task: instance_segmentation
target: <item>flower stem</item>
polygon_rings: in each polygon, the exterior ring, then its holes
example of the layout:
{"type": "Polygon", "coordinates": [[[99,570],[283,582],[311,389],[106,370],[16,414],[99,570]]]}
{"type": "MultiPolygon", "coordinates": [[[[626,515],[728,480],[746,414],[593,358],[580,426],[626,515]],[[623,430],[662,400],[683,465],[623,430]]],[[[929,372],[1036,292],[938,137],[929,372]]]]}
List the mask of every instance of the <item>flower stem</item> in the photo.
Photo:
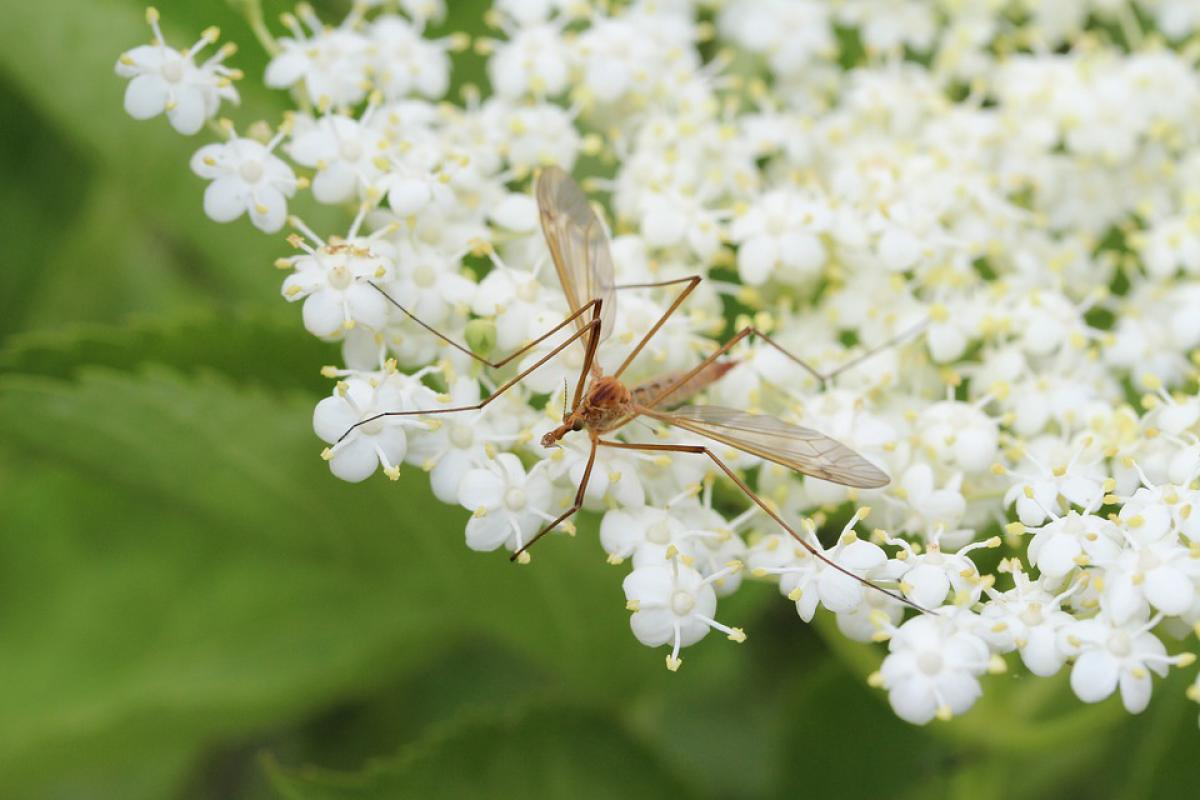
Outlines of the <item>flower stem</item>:
{"type": "Polygon", "coordinates": [[[261,0],[227,0],[231,5],[240,9],[252,31],[260,44],[269,55],[274,56],[278,54],[280,50],[279,44],[266,26],[263,15],[261,0]]]}

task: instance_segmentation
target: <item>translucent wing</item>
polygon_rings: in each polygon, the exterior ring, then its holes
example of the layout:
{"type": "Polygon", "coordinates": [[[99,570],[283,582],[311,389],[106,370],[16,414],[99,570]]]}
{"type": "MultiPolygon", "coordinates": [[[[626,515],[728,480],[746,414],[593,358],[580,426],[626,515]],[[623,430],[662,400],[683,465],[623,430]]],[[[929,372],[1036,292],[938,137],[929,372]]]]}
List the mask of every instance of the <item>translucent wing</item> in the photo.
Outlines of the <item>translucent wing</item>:
{"type": "MultiPolygon", "coordinates": [[[[601,340],[611,334],[615,315],[614,269],[607,234],[584,193],[575,181],[558,166],[544,168],[537,180],[536,192],[543,231],[568,303],[574,312],[594,299],[601,299],[601,340]]],[[[590,318],[586,313],[576,321],[580,328],[586,325],[590,318]]]]}
{"type": "Polygon", "coordinates": [[[789,424],[772,416],[756,414],[715,406],[687,406],[668,412],[643,409],[644,414],[808,475],[843,485],[858,488],[878,488],[889,483],[890,477],[850,448],[814,430],[789,424]]]}

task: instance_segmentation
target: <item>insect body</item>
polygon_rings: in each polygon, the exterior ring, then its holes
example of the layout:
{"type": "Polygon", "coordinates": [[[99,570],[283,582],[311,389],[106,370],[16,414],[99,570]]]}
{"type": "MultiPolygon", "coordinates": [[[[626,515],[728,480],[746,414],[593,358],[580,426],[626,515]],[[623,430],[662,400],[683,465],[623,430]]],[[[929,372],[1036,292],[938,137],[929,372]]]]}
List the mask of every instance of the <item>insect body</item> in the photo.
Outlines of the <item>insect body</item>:
{"type": "MultiPolygon", "coordinates": [[[[851,487],[876,489],[889,483],[888,475],[852,449],[817,431],[787,423],[772,416],[708,405],[680,406],[733,368],[734,362],[724,358],[736,344],[752,334],[823,381],[827,379],[756,328],[744,328],[694,368],[656,377],[631,388],[620,377],[701,280],[700,275],[655,283],[615,286],[607,235],[582,190],[563,170],[553,166],[541,171],[535,186],[543,231],[571,314],[547,333],[499,362],[489,362],[418,320],[414,320],[461,351],[490,366],[502,366],[573,323],[575,330],[535,363],[498,387],[488,398],[474,405],[425,411],[388,412],[356,423],[364,425],[381,416],[438,414],[480,409],[577,341],[587,349],[570,405],[561,423],[542,437],[541,445],[551,447],[573,432],[586,432],[592,445],[572,506],[550,522],[511,556],[516,559],[541,537],[581,509],[599,447],[707,456],[745,495],[811,553],[834,569],[905,603],[914,604],[829,560],[782,518],[774,506],[766,502],[706,444],[633,443],[605,437],[636,418],[647,417],[808,475],[851,487]],[[612,374],[605,372],[596,358],[599,345],[612,331],[618,289],[674,286],[684,287],[612,374]]],[[[410,313],[388,296],[388,300],[411,317],[410,313]]]]}

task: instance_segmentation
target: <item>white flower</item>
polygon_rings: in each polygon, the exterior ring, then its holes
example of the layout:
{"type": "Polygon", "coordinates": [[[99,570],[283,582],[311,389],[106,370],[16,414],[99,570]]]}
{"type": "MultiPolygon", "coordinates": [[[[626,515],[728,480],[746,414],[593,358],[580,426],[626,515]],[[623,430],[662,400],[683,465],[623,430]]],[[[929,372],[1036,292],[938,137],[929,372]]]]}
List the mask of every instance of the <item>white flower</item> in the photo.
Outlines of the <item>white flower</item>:
{"type": "Polygon", "coordinates": [[[870,512],[860,507],[845,526],[835,545],[826,550],[817,538],[813,521],[806,518],[803,525],[807,541],[826,561],[802,547],[793,545],[793,562],[781,568],[757,568],[755,575],[780,574],[780,591],[796,604],[797,612],[805,622],[811,621],[819,604],[836,613],[851,613],[861,606],[869,589],[854,576],[867,580],[880,578],[887,561],[886,554],[876,544],[858,539],[853,530],[854,526],[870,512]]]}
{"type": "Polygon", "coordinates": [[[1114,622],[1123,623],[1136,615],[1145,615],[1148,606],[1168,615],[1182,614],[1192,606],[1200,579],[1200,563],[1189,549],[1183,545],[1173,522],[1170,510],[1162,505],[1137,506],[1130,503],[1121,510],[1119,529],[1124,537],[1124,547],[1117,554],[1097,563],[1105,569],[1101,605],[1107,610],[1114,622]]]}
{"type": "Polygon", "coordinates": [[[425,40],[417,28],[401,17],[394,15],[385,15],[375,19],[370,26],[368,34],[373,46],[375,68],[372,74],[375,83],[386,98],[395,100],[415,93],[431,100],[441,98],[449,87],[451,66],[444,44],[425,40]]]}
{"type": "Polygon", "coordinates": [[[892,634],[889,644],[889,651],[874,682],[888,690],[888,699],[896,714],[909,723],[924,725],[936,717],[943,720],[966,712],[982,694],[978,677],[988,671],[992,663],[988,646],[983,639],[957,628],[952,619],[940,616],[922,615],[905,621],[892,634]]]}
{"type": "Polygon", "coordinates": [[[760,285],[772,277],[806,280],[817,276],[826,260],[826,251],[820,235],[830,226],[831,216],[822,200],[790,191],[774,191],[763,195],[757,202],[734,220],[731,227],[731,238],[738,243],[738,269],[742,280],[749,285],[760,285]]]}
{"type": "Polygon", "coordinates": [[[943,465],[960,469],[967,472],[980,472],[991,466],[996,456],[998,445],[998,427],[995,421],[982,411],[978,404],[972,405],[955,401],[943,401],[929,406],[921,412],[917,422],[917,434],[920,438],[921,445],[943,465]]]}
{"type": "Polygon", "coordinates": [[[441,326],[456,307],[466,308],[476,291],[476,285],[460,274],[457,260],[443,255],[433,248],[418,245],[414,247],[402,247],[397,256],[398,268],[385,288],[388,293],[418,318],[430,326],[441,326]]]}
{"type": "Polygon", "coordinates": [[[1144,616],[1132,618],[1118,625],[1103,610],[1097,617],[1065,625],[1059,632],[1059,648],[1076,659],[1071,674],[1071,688],[1082,701],[1092,703],[1104,700],[1119,687],[1123,704],[1129,713],[1140,713],[1149,703],[1152,690],[1150,673],[1165,676],[1171,664],[1183,666],[1195,659],[1191,654],[1169,657],[1161,641],[1150,632],[1160,622],[1161,616],[1148,620],[1144,616]]]}
{"type": "Polygon", "coordinates": [[[959,527],[966,509],[966,501],[961,490],[961,474],[955,474],[942,488],[938,488],[933,470],[926,462],[916,462],[902,473],[892,491],[896,498],[888,497],[894,521],[890,527],[897,530],[921,531],[927,533],[936,532],[942,541],[951,546],[958,545],[970,539],[971,531],[959,527]]]}
{"type": "MultiPolygon", "coordinates": [[[[512,425],[504,422],[499,414],[467,411],[435,415],[423,418],[425,429],[413,434],[407,460],[430,472],[431,486],[436,497],[443,502],[451,503],[459,501],[459,487],[465,475],[471,470],[483,467],[497,454],[497,444],[506,445],[517,438],[512,425]]],[[[439,403],[433,407],[453,408],[477,404],[481,398],[478,380],[462,376],[455,380],[448,395],[439,398],[439,403]]]]}
{"type": "Polygon", "coordinates": [[[338,383],[332,396],[319,401],[314,411],[313,425],[316,435],[333,446],[323,452],[334,475],[346,481],[357,482],[367,479],[381,464],[389,478],[396,480],[408,449],[405,427],[412,418],[403,416],[377,417],[380,413],[411,410],[411,395],[403,376],[392,375],[382,380],[381,376],[351,377],[338,383]],[[353,427],[366,419],[370,422],[353,427]]]}
{"type": "Polygon", "coordinates": [[[199,149],[192,157],[191,168],[199,176],[211,181],[204,194],[204,209],[207,216],[218,222],[229,222],[247,213],[255,227],[270,234],[282,228],[287,218],[287,199],[293,196],[299,184],[291,168],[272,152],[286,133],[282,130],[266,145],[251,139],[239,138],[229,125],[229,140],[223,144],[209,144],[199,149]]]}
{"type": "Polygon", "coordinates": [[[359,120],[339,115],[326,115],[301,132],[294,134],[287,150],[297,164],[317,169],[312,184],[313,195],[320,203],[337,204],[365,194],[366,190],[378,182],[383,173],[376,161],[387,142],[383,135],[369,126],[373,107],[359,120]]]}
{"type": "Polygon", "coordinates": [[[670,643],[673,650],[666,660],[668,669],[675,671],[681,664],[679,650],[698,641],[714,628],[724,633],[733,641],[742,642],[746,637],[741,629],[728,627],[714,620],[717,598],[711,584],[741,569],[741,564],[736,562],[705,578],[696,570],[680,564],[678,558],[669,563],[634,569],[623,582],[628,608],[631,612],[630,624],[636,638],[646,646],[655,647],[670,643]]]}
{"type": "Polygon", "coordinates": [[[1057,645],[1057,634],[1062,627],[1075,621],[1070,614],[1062,610],[1062,603],[1082,585],[1077,583],[1057,595],[1053,595],[1028,577],[1017,560],[1013,558],[1008,569],[1013,573],[1015,584],[1013,588],[1003,593],[988,589],[989,598],[979,614],[982,625],[977,631],[992,648],[1002,653],[1018,649],[1023,662],[1033,674],[1044,677],[1056,674],[1068,657],[1057,645]]]}
{"type": "MultiPolygon", "coordinates": [[[[621,507],[639,507],[645,503],[645,491],[641,483],[636,459],[625,452],[613,448],[599,447],[597,452],[585,494],[584,507],[590,510],[604,508],[608,502],[621,507]]],[[[581,433],[565,437],[550,456],[551,475],[576,487],[580,485],[586,468],[591,446],[589,438],[581,433]]]]}
{"type": "MultiPolygon", "coordinates": [[[[719,571],[732,561],[740,561],[746,554],[745,544],[716,513],[698,504],[685,501],[681,503],[668,503],[665,509],[647,505],[636,509],[614,509],[605,513],[600,528],[601,544],[609,554],[609,563],[618,564],[631,557],[634,569],[668,562],[677,557],[685,564],[706,577],[719,571]]],[[[713,584],[718,596],[733,594],[741,584],[742,573],[736,572],[713,584]]]]}
{"type": "Polygon", "coordinates": [[[488,64],[488,75],[497,94],[508,99],[518,99],[526,95],[538,97],[558,95],[566,88],[569,70],[569,55],[559,26],[551,24],[535,24],[514,31],[509,41],[498,45],[488,64]]]}
{"type": "Polygon", "coordinates": [[[152,8],[147,10],[147,20],[154,32],[155,44],[137,47],[121,55],[116,66],[117,75],[131,79],[125,94],[125,110],[136,119],[148,119],[165,112],[170,123],[180,134],[191,135],[197,133],[206,121],[216,116],[221,100],[238,103],[238,94],[231,82],[242,74],[221,64],[223,60],[234,52],[234,46],[227,45],[198,67],[194,62],[195,56],[206,46],[215,42],[218,36],[216,27],[205,30],[200,40],[188,50],[181,52],[167,46],[160,29],[158,12],[152,8]]]}
{"type": "Polygon", "coordinates": [[[949,593],[953,591],[952,603],[959,606],[970,606],[977,602],[985,588],[990,585],[966,554],[980,548],[998,548],[1001,543],[1000,537],[969,544],[950,554],[943,553],[938,540],[939,536],[936,532],[923,552],[918,553],[906,540],[888,538],[886,543],[901,546],[900,563],[895,566],[900,590],[908,599],[925,608],[939,607],[945,602],[949,593]]]}
{"type": "Polygon", "coordinates": [[[1059,497],[1071,505],[1080,507],[1088,513],[1098,507],[1104,495],[1103,482],[1097,478],[1095,465],[1078,462],[1088,447],[1079,448],[1067,460],[1065,450],[1054,437],[1045,437],[1036,441],[1023,454],[1037,468],[1038,473],[1012,473],[1016,477],[1022,479],[1007,490],[1003,501],[1006,506],[1015,502],[1018,517],[1026,526],[1038,526],[1060,509],[1059,497]],[[1054,457],[1059,462],[1050,467],[1043,459],[1047,456],[1054,457]]]}
{"type": "Polygon", "coordinates": [[[1028,546],[1028,559],[1048,578],[1061,579],[1078,567],[1096,563],[1105,563],[1115,557],[1121,546],[1120,532],[1112,522],[1089,513],[1080,514],[1073,510],[1063,517],[1055,517],[1045,525],[1035,530],[1035,534],[1028,546]]]}
{"type": "Polygon", "coordinates": [[[501,453],[484,467],[467,470],[458,486],[458,501],[474,514],[466,525],[466,543],[472,550],[491,551],[503,545],[511,551],[524,547],[539,529],[555,518],[551,512],[554,493],[541,462],[527,473],[517,457],[510,453],[501,453]]]}
{"type": "Polygon", "coordinates": [[[296,10],[311,33],[305,31],[297,18],[288,13],[282,17],[293,36],[278,39],[280,51],[267,66],[264,82],[270,88],[289,88],[302,82],[309,100],[323,110],[357,104],[367,96],[371,41],[355,29],[360,17],[359,10],[353,10],[337,28],[324,26],[310,6],[302,5],[296,10]]]}
{"type": "Polygon", "coordinates": [[[382,285],[395,273],[388,245],[377,237],[359,238],[352,227],[350,240],[338,239],[328,243],[318,240],[315,248],[297,236],[289,240],[303,253],[279,261],[280,266],[293,268],[294,272],[285,279],[282,288],[282,295],[291,302],[304,299],[303,316],[305,328],[315,336],[330,337],[361,324],[374,331],[382,330],[386,324],[391,307],[386,298],[372,284],[382,285]]]}

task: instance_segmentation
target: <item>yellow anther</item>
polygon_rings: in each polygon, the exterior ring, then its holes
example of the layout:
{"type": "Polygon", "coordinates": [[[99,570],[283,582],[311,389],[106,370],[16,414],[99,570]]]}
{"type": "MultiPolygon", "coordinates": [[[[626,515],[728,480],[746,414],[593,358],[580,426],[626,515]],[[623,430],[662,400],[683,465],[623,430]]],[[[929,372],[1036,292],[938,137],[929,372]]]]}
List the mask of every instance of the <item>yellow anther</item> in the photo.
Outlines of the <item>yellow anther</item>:
{"type": "Polygon", "coordinates": [[[332,448],[327,447],[322,450],[321,454],[321,458],[326,461],[330,461],[334,455],[332,448]]]}
{"type": "Polygon", "coordinates": [[[672,655],[668,655],[666,658],[666,666],[669,671],[676,672],[681,666],[682,662],[682,658],[677,658],[672,655]]]}
{"type": "Polygon", "coordinates": [[[626,610],[632,612],[636,612],[640,610],[640,600],[632,599],[627,601],[625,605],[626,610]]]}

